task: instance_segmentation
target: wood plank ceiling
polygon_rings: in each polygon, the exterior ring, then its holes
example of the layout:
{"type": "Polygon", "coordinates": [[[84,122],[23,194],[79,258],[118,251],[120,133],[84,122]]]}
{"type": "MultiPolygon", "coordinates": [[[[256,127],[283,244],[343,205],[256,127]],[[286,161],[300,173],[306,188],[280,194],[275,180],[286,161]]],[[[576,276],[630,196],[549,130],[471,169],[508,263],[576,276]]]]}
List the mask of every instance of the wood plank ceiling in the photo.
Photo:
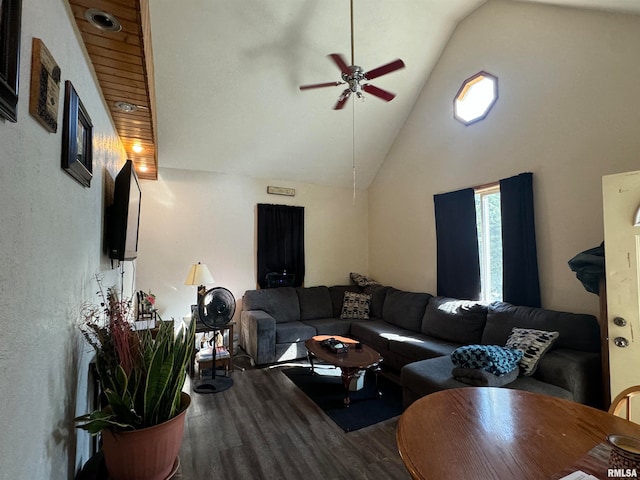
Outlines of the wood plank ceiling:
{"type": "MultiPolygon", "coordinates": [[[[149,0],[68,0],[87,51],[94,67],[104,98],[108,106],[115,126],[129,158],[133,161],[139,178],[157,180],[157,133],[153,62],[149,9],[149,0]],[[91,8],[112,15],[123,27],[118,31],[106,31],[95,26],[87,20],[85,14],[91,8]],[[128,112],[117,107],[118,101],[134,106],[135,110],[128,112]]],[[[111,16],[93,15],[99,20],[106,20],[103,24],[109,24],[111,16]]]]}

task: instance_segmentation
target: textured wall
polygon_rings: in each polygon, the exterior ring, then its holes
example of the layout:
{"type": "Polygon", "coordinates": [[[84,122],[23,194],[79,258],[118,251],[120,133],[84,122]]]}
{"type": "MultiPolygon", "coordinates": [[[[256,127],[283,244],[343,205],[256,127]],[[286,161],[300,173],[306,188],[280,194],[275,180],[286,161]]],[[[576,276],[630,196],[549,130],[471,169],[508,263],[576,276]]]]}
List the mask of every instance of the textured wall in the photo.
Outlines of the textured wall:
{"type": "Polygon", "coordinates": [[[601,177],[606,174],[638,169],[640,102],[637,92],[637,79],[640,75],[636,46],[640,41],[640,17],[495,0],[484,5],[458,25],[369,192],[370,274],[399,287],[436,293],[436,247],[432,195],[491,182],[526,171],[533,171],[539,263],[543,307],[597,313],[598,297],[585,291],[566,264],[576,253],[595,246],[603,240],[601,177]],[[483,69],[499,77],[499,100],[485,120],[467,127],[452,118],[452,100],[463,80],[483,69]]]}
{"type": "Polygon", "coordinates": [[[23,0],[22,39],[18,123],[0,122],[0,373],[0,426],[0,479],[72,479],[87,450],[87,437],[82,433],[77,438],[72,419],[87,410],[86,375],[89,352],[80,340],[76,326],[77,309],[84,300],[93,298],[96,286],[92,276],[101,271],[109,283],[117,282],[118,276],[101,253],[105,177],[110,178],[122,161],[124,152],[116,136],[78,40],[67,3],[63,0],[23,0]],[[41,38],[61,68],[63,81],[68,79],[72,81],[94,124],[94,176],[90,188],[84,188],[60,168],[62,107],[59,112],[58,134],[47,133],[28,112],[32,36],[41,38]]]}
{"type": "Polygon", "coordinates": [[[305,286],[349,283],[349,271],[367,272],[368,268],[367,259],[367,193],[357,191],[355,206],[352,200],[353,190],[346,188],[334,188],[315,185],[255,179],[239,176],[173,169],[160,169],[158,182],[142,181],[143,194],[137,284],[140,288],[157,294],[157,304],[162,317],[181,319],[196,299],[195,288],[183,285],[191,264],[199,262],[207,264],[215,280],[215,284],[207,287],[222,286],[229,289],[239,301],[246,290],[256,288],[256,204],[261,203],[285,204],[305,207],[305,243],[306,265],[305,286]],[[296,195],[291,197],[266,194],[267,185],[296,188],[296,195]]]}

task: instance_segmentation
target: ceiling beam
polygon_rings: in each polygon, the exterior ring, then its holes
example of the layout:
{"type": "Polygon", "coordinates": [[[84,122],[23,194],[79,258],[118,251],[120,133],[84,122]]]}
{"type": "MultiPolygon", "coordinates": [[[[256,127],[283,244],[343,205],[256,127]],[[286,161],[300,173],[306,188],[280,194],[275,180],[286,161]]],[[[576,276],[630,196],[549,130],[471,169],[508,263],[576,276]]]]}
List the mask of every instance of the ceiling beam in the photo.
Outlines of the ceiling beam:
{"type": "Polygon", "coordinates": [[[132,160],[139,178],[156,180],[158,167],[157,156],[157,123],[153,57],[149,8],[149,0],[68,0],[87,51],[95,70],[102,93],[121,141],[127,153],[128,158],[132,160]],[[97,9],[115,18],[121,25],[121,30],[109,31],[100,28],[86,18],[86,13],[89,8],[97,9]],[[119,102],[125,102],[133,106],[135,110],[128,113],[115,105],[119,102]],[[134,151],[134,146],[144,148],[139,152],[134,151]]]}

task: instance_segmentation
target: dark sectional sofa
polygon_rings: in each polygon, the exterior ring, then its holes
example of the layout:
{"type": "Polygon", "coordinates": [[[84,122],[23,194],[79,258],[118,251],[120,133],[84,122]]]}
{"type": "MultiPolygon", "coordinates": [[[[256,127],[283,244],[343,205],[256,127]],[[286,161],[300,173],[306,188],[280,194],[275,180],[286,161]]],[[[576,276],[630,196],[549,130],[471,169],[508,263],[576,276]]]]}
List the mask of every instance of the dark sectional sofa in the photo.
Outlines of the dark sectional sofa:
{"type": "Polygon", "coordinates": [[[421,396],[443,389],[470,386],[453,378],[450,354],[459,346],[480,344],[504,346],[512,328],[517,327],[560,332],[558,339],[542,358],[533,376],[521,376],[504,387],[531,391],[568,399],[597,407],[601,406],[601,370],[599,326],[594,316],[518,306],[500,302],[487,305],[477,302],[433,296],[427,293],[408,292],[381,285],[362,287],[349,286],[288,287],[247,291],[243,297],[240,321],[240,344],[259,366],[306,357],[304,341],[315,335],[325,334],[354,337],[382,353],[385,367],[400,373],[405,407],[421,396]],[[340,318],[345,291],[371,294],[369,319],[348,320],[340,318]]]}

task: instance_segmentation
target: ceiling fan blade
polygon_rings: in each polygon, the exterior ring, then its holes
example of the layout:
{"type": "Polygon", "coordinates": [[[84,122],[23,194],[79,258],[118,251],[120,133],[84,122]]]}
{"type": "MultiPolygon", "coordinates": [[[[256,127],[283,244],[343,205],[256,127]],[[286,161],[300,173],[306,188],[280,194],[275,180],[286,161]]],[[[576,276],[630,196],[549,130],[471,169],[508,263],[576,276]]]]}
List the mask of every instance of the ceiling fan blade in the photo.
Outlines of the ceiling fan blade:
{"type": "Polygon", "coordinates": [[[351,71],[343,56],[340,54],[333,53],[335,54],[332,54],[328,55],[335,63],[341,71],[343,73],[347,75],[351,75],[351,71]]]}
{"type": "Polygon", "coordinates": [[[381,76],[392,72],[405,67],[404,62],[400,59],[395,60],[389,63],[374,69],[370,71],[365,74],[366,79],[371,80],[381,76]]]}
{"type": "Polygon", "coordinates": [[[396,95],[392,93],[369,84],[364,84],[366,85],[362,85],[362,89],[369,93],[382,99],[388,102],[392,100],[396,95]]]}
{"type": "Polygon", "coordinates": [[[312,89],[319,88],[334,86],[336,86],[345,83],[336,81],[334,82],[329,82],[316,84],[304,85],[300,86],[299,89],[302,90],[312,89]]]}
{"type": "Polygon", "coordinates": [[[338,101],[334,107],[334,110],[338,110],[342,109],[345,105],[352,91],[348,89],[347,88],[339,98],[338,101]]]}

